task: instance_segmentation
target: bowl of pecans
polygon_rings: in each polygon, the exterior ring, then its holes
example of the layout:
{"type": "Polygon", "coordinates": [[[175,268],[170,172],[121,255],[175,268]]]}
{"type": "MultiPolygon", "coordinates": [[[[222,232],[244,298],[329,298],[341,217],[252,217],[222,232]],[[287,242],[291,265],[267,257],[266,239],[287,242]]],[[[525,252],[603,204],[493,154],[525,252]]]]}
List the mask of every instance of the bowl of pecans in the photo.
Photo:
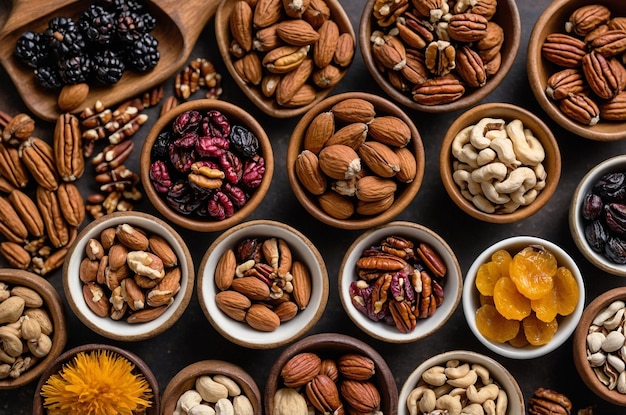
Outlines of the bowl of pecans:
{"type": "Polygon", "coordinates": [[[321,413],[373,413],[395,414],[398,408],[398,389],[392,373],[384,359],[373,347],[358,339],[339,333],[323,333],[306,337],[294,343],[282,351],[270,370],[264,392],[264,408],[266,414],[296,414],[307,413],[307,401],[321,413]]]}
{"type": "Polygon", "coordinates": [[[452,249],[438,234],[422,225],[409,222],[396,221],[367,231],[357,238],[347,250],[340,267],[338,282],[342,306],[353,322],[363,331],[378,340],[394,343],[412,342],[427,337],[442,327],[452,315],[460,302],[463,282],[460,266],[452,249]]]}
{"type": "Polygon", "coordinates": [[[331,96],[317,104],[304,115],[293,130],[287,150],[287,173],[292,190],[303,207],[315,218],[338,229],[365,229],[386,223],[402,212],[413,200],[421,186],[425,167],[424,147],[419,133],[411,118],[396,105],[388,100],[369,93],[349,92],[331,96]]]}
{"type": "Polygon", "coordinates": [[[327,96],[346,74],[353,60],[356,46],[355,34],[348,16],[338,0],[320,0],[302,1],[296,0],[253,2],[234,0],[221,0],[215,16],[215,32],[219,51],[228,70],[235,81],[248,98],[261,110],[272,117],[287,118],[302,114],[327,96]]]}
{"type": "Polygon", "coordinates": [[[310,330],[321,317],[325,309],[328,298],[328,275],[324,260],[318,250],[309,239],[295,228],[279,222],[267,220],[253,220],[234,226],[223,233],[210,245],[201,261],[198,272],[197,294],[204,314],[214,328],[229,341],[249,348],[260,349],[276,348],[295,340],[310,330]]]}
{"type": "Polygon", "coordinates": [[[596,141],[614,141],[626,138],[624,102],[626,102],[626,93],[622,92],[626,83],[621,56],[626,49],[624,38],[626,3],[614,0],[601,0],[591,4],[583,0],[556,0],[549,5],[536,21],[529,40],[527,56],[527,70],[531,89],[539,104],[550,117],[562,127],[579,136],[596,141]]]}
{"type": "Polygon", "coordinates": [[[92,222],[81,231],[69,251],[62,270],[64,294],[71,309],[81,322],[98,334],[110,339],[122,341],[140,341],[157,336],[172,326],[184,312],[190,301],[193,292],[195,271],[190,251],[180,235],[166,222],[150,214],[133,212],[116,212],[102,217],[92,222]]]}
{"type": "Polygon", "coordinates": [[[204,232],[214,232],[229,228],[245,219],[262,201],[269,189],[274,169],[273,153],[269,138],[262,127],[254,117],[236,105],[217,100],[201,99],[182,104],[162,115],[151,128],[144,142],[140,157],[141,179],[146,195],[155,208],[168,220],[187,229],[204,232]]]}
{"type": "Polygon", "coordinates": [[[516,2],[512,0],[457,1],[451,6],[447,0],[368,0],[363,10],[359,28],[359,44],[366,67],[379,86],[395,101],[407,107],[424,112],[436,113],[454,111],[468,107],[481,101],[501,83],[512,66],[518,52],[521,35],[521,22],[516,2]]]}
{"type": "Polygon", "coordinates": [[[66,319],[62,299],[50,282],[42,277],[27,271],[10,268],[0,268],[0,353],[3,357],[0,367],[0,389],[12,389],[21,387],[37,379],[55,359],[62,353],[67,341],[66,319]]]}

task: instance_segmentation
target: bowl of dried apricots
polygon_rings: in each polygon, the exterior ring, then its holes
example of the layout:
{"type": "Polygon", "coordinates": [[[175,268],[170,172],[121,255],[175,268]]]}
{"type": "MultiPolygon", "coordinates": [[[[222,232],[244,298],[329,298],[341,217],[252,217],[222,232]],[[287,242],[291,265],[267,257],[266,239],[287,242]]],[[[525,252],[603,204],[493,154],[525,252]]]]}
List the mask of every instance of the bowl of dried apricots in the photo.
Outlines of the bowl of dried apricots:
{"type": "Polygon", "coordinates": [[[503,356],[516,359],[532,359],[549,353],[561,346],[575,330],[584,308],[585,295],[584,282],[577,264],[565,250],[551,242],[534,236],[515,236],[495,243],[479,254],[470,267],[465,278],[462,301],[465,318],[471,330],[480,342],[489,349],[503,356]]]}

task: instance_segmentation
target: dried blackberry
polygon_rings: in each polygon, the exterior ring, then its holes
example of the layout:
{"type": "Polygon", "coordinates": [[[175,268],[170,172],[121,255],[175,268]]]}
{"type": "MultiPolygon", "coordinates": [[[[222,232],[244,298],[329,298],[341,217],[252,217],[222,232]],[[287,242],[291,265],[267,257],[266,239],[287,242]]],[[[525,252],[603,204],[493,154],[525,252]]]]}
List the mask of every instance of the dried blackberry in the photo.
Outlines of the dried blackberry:
{"type": "Polygon", "coordinates": [[[105,50],[95,54],[93,57],[92,72],[94,78],[101,84],[116,84],[121,78],[125,70],[125,63],[116,53],[110,50],[105,50]]]}
{"type": "Polygon", "coordinates": [[[49,59],[49,50],[41,33],[28,31],[23,33],[17,41],[14,53],[19,60],[32,68],[36,68],[45,64],[49,59]]]}
{"type": "Polygon", "coordinates": [[[92,5],[78,18],[78,25],[87,40],[98,45],[109,45],[116,31],[116,20],[114,14],[97,5],[92,5]]]}
{"type": "Polygon", "coordinates": [[[60,77],[63,83],[67,85],[75,84],[85,82],[87,81],[90,75],[92,67],[92,61],[87,55],[79,55],[59,60],[58,69],[60,77]]]}
{"type": "Polygon", "coordinates": [[[38,84],[44,88],[52,90],[56,90],[62,87],[63,85],[62,81],[56,67],[50,66],[40,66],[34,70],[35,79],[38,84]]]}
{"type": "Polygon", "coordinates": [[[140,16],[143,21],[144,29],[147,33],[155,29],[157,23],[156,18],[149,13],[144,13],[140,16]]]}
{"type": "Polygon", "coordinates": [[[142,37],[143,34],[147,33],[147,30],[145,30],[144,21],[141,16],[142,15],[128,11],[127,12],[123,12],[117,15],[116,24],[117,38],[124,43],[128,44],[133,42],[142,37]]]}
{"type": "Polygon", "coordinates": [[[60,58],[82,54],[85,46],[84,38],[79,28],[71,18],[61,17],[55,17],[50,20],[46,29],[43,34],[52,51],[60,58]]]}
{"type": "Polygon", "coordinates": [[[158,40],[148,33],[144,33],[141,37],[134,41],[127,51],[127,63],[134,69],[140,72],[145,72],[155,67],[160,59],[160,54],[158,50],[158,40]]]}

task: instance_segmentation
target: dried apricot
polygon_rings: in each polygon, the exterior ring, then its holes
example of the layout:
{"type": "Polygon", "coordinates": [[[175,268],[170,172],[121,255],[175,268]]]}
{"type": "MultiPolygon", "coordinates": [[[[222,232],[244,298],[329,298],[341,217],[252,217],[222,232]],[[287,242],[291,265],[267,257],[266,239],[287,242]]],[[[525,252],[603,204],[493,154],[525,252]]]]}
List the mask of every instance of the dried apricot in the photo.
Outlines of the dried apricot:
{"type": "Polygon", "coordinates": [[[555,289],[548,291],[548,293],[540,298],[535,300],[531,300],[531,307],[535,314],[538,319],[544,322],[549,322],[556,318],[558,311],[558,298],[557,293],[555,289]]]}
{"type": "Polygon", "coordinates": [[[502,343],[508,341],[516,336],[520,328],[520,322],[515,320],[508,320],[499,313],[493,305],[486,304],[480,307],[476,312],[476,324],[479,331],[482,334],[488,339],[495,342],[502,343]]]}
{"type": "Polygon", "coordinates": [[[481,306],[487,304],[494,305],[493,296],[486,296],[481,294],[479,298],[479,301],[481,306]]]}
{"type": "Polygon", "coordinates": [[[554,286],[557,298],[557,313],[563,316],[571,314],[575,309],[579,299],[579,289],[577,281],[570,270],[565,267],[559,267],[554,278],[554,286]]]}
{"type": "Polygon", "coordinates": [[[500,275],[492,273],[489,265],[492,263],[486,263],[481,265],[478,269],[476,277],[475,284],[479,292],[483,295],[489,296],[493,296],[493,290],[496,282],[500,277],[500,275]]]}
{"type": "Polygon", "coordinates": [[[514,338],[508,341],[508,342],[511,346],[520,348],[523,347],[527,346],[529,344],[528,340],[527,340],[523,329],[521,329],[514,338]]]}
{"type": "Polygon", "coordinates": [[[520,321],[531,314],[531,301],[519,292],[515,284],[510,277],[502,277],[496,283],[494,289],[494,300],[495,306],[499,313],[505,318],[520,321]]]}
{"type": "Polygon", "coordinates": [[[510,276],[517,288],[519,292],[531,300],[540,298],[552,290],[553,284],[553,277],[556,273],[557,267],[557,262],[554,255],[541,246],[533,245],[525,248],[517,254],[513,256],[510,266],[510,276]]]}
{"type": "Polygon", "coordinates": [[[492,254],[491,258],[493,263],[499,271],[501,277],[509,276],[509,271],[510,263],[512,259],[511,254],[507,250],[501,249],[492,254]]]}
{"type": "Polygon", "coordinates": [[[558,323],[556,318],[549,322],[544,322],[540,320],[533,314],[530,315],[522,321],[523,330],[526,338],[531,345],[537,346],[546,344],[551,340],[558,329],[558,323]]]}

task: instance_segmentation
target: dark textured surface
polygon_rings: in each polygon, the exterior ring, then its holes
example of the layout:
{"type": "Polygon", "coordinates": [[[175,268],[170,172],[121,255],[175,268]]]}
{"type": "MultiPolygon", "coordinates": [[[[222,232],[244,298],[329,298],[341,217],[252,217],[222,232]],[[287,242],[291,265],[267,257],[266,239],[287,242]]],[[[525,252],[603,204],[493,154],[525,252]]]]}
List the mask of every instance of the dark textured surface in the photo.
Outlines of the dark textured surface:
{"type": "MultiPolygon", "coordinates": [[[[330,298],[324,315],[310,333],[341,332],[366,341],[385,357],[394,374],[399,390],[408,375],[420,362],[437,353],[457,349],[468,349],[494,357],[516,377],[527,401],[537,387],[553,388],[569,396],[577,409],[594,404],[597,414],[623,414],[625,409],[603,403],[584,386],[575,369],[571,355],[571,340],[549,355],[528,361],[516,361],[495,355],[482,346],[469,331],[460,305],[448,323],[432,337],[410,344],[395,345],[373,340],[356,328],[342,309],[336,288],[337,274],[344,251],[361,232],[334,229],[312,219],[294,197],[290,189],[284,163],[290,132],[300,118],[277,120],[267,116],[253,106],[238,89],[220,61],[211,21],[205,29],[190,59],[205,57],[214,62],[223,76],[224,100],[238,104],[255,116],[267,131],[273,144],[276,166],[274,177],[269,193],[250,219],[270,219],[282,221],[297,228],[311,238],[324,256],[331,281],[330,298]]],[[[438,170],[439,144],[449,124],[461,112],[439,115],[406,111],[415,121],[425,146],[426,161],[424,182],[414,201],[397,219],[408,220],[428,226],[445,238],[457,254],[462,269],[465,273],[475,257],[488,245],[512,235],[535,235],[559,244],[575,258],[582,270],[586,283],[587,303],[600,293],[624,283],[624,279],[599,272],[579,253],[570,235],[567,218],[569,205],[575,187],[586,172],[600,161],[625,152],[626,142],[601,143],[583,139],[565,131],[550,120],[538,105],[530,91],[526,74],[526,44],[536,19],[550,1],[546,0],[518,1],[523,28],[519,54],[512,69],[502,84],[483,102],[510,102],[531,110],[548,124],[560,144],[563,165],[561,179],[555,194],[548,204],[533,217],[513,224],[499,225],[480,222],[466,215],[452,203],[442,186],[438,170]]],[[[253,376],[262,391],[270,367],[283,348],[262,351],[250,350],[229,343],[214,330],[204,316],[195,296],[176,326],[156,338],[139,343],[112,342],[93,333],[70,314],[68,348],[91,342],[103,342],[123,347],[141,356],[155,373],[162,391],[176,372],[191,363],[205,359],[222,359],[241,365],[253,376]]],[[[349,73],[333,92],[364,91],[381,94],[363,64],[358,54],[349,73]]],[[[32,384],[17,390],[0,392],[0,414],[30,414],[34,388],[32,384]]],[[[7,75],[0,69],[0,110],[13,114],[26,110],[7,75]]],[[[196,267],[216,234],[202,234],[179,229],[190,245],[196,267]]],[[[343,2],[357,31],[363,1],[352,0],[343,2]]],[[[148,124],[133,138],[138,146],[157,116],[156,109],[151,109],[148,124]]],[[[44,139],[52,139],[52,124],[37,122],[37,134],[44,139]]],[[[85,194],[94,190],[89,173],[78,183],[85,194]]],[[[50,276],[50,281],[62,292],[61,275],[59,271],[50,276]]],[[[139,152],[137,147],[129,166],[137,172],[139,152]]],[[[145,199],[136,209],[155,213],[145,199]]],[[[9,6],[5,3],[0,4],[0,16],[6,16],[9,6]]],[[[165,85],[167,95],[172,93],[173,81],[165,85]]]]}

